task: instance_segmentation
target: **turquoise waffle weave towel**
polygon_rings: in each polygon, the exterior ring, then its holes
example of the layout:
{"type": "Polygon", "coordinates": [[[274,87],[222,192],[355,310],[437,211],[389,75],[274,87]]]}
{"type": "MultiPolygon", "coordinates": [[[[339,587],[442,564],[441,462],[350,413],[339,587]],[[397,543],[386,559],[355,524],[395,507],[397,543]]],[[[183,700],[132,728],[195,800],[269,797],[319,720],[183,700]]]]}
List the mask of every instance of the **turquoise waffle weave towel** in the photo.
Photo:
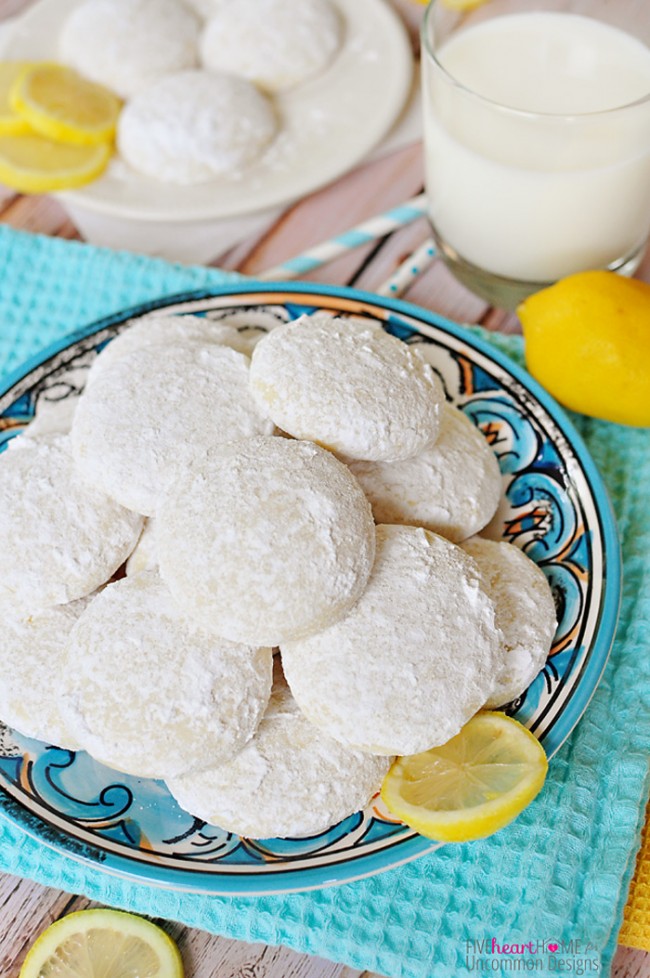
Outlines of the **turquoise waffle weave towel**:
{"type": "MultiPolygon", "coordinates": [[[[175,893],[125,882],[52,853],[8,823],[0,819],[0,869],[115,906],[178,921],[233,938],[286,945],[395,978],[452,978],[482,972],[509,974],[511,969],[482,952],[480,943],[581,942],[579,955],[569,953],[575,974],[608,973],[633,867],[647,792],[650,743],[650,535],[648,497],[650,482],[650,433],[578,418],[577,423],[607,483],[617,515],[623,544],[625,589],[618,637],[603,680],[583,720],[552,763],[545,790],[520,818],[493,838],[476,843],[446,847],[432,855],[365,881],[304,894],[241,899],[175,893]]],[[[195,288],[224,284],[228,277],[217,270],[178,267],[155,260],[2,230],[0,234],[0,372],[7,371],[68,332],[133,304],[195,288]]],[[[521,361],[520,339],[489,336],[499,348],[521,361]]],[[[542,973],[557,973],[542,954],[542,973]]]]}

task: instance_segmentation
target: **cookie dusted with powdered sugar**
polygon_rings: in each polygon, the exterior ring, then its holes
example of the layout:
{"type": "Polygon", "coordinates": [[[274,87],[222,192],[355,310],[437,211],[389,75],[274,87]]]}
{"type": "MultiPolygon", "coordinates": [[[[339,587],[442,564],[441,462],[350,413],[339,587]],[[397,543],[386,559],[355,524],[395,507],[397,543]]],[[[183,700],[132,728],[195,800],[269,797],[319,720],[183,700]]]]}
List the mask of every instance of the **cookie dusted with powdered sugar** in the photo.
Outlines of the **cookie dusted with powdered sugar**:
{"type": "Polygon", "coordinates": [[[201,346],[216,344],[228,347],[248,356],[250,352],[250,341],[232,326],[202,317],[190,315],[175,315],[151,314],[136,321],[108,343],[94,360],[88,375],[87,384],[92,383],[97,376],[119,359],[136,350],[152,346],[196,345],[201,346]]]}
{"type": "Polygon", "coordinates": [[[374,526],[369,503],[349,470],[331,454],[311,443],[274,437],[253,439],[217,449],[197,461],[175,485],[161,505],[155,526],[161,573],[178,602],[207,627],[232,640],[267,645],[315,633],[342,617],[360,596],[369,577],[375,550],[374,526]]]}
{"type": "Polygon", "coordinates": [[[186,468],[193,458],[202,456],[217,444],[272,432],[273,425],[254,404],[248,387],[249,359],[234,350],[216,345],[154,346],[134,351],[120,358],[97,376],[80,397],[71,434],[76,463],[83,479],[130,509],[148,516],[154,515],[164,491],[186,468]]]}
{"type": "Polygon", "coordinates": [[[277,124],[273,108],[267,98],[248,81],[221,73],[190,71],[166,77],[148,87],[128,103],[122,112],[118,124],[117,146],[122,156],[134,169],[154,179],[184,185],[201,183],[223,175],[236,173],[255,161],[275,135],[277,124]]]}
{"type": "Polygon", "coordinates": [[[463,542],[463,549],[477,562],[484,588],[495,604],[497,624],[503,634],[500,663],[496,671],[496,688],[484,705],[491,709],[512,701],[522,694],[543,668],[550,650],[557,625],[556,611],[552,593],[544,572],[518,548],[508,543],[476,538],[463,542]]]}
{"type": "Polygon", "coordinates": [[[374,324],[332,317],[322,312],[278,326],[259,342],[253,353],[250,378],[253,395],[260,408],[268,412],[279,428],[297,438],[309,439],[347,458],[396,461],[413,456],[435,441],[439,431],[443,394],[435,375],[415,351],[374,324]]]}
{"type": "Polygon", "coordinates": [[[481,708],[493,690],[495,669],[504,639],[495,621],[495,607],[482,588],[477,564],[460,548],[441,537],[423,529],[398,526],[378,526],[377,531],[377,556],[367,588],[348,616],[318,634],[301,641],[280,644],[285,675],[296,701],[308,719],[330,736],[357,749],[383,755],[417,753],[447,742],[481,708]]]}
{"type": "Polygon", "coordinates": [[[227,2],[212,3],[212,10],[206,9],[205,3],[200,4],[209,18],[201,39],[201,54],[204,65],[210,70],[230,72],[243,77],[271,92],[286,90],[320,73],[333,59],[341,45],[343,26],[338,10],[327,0],[238,0],[227,2]]]}
{"type": "Polygon", "coordinates": [[[20,444],[0,455],[0,614],[30,615],[52,606],[66,604],[89,594],[108,580],[134,548],[142,528],[142,518],[122,507],[107,495],[91,489],[80,479],[73,462],[70,439],[62,434],[35,439],[19,439],[20,444]]]}
{"type": "Polygon", "coordinates": [[[158,560],[155,536],[155,520],[150,518],[145,520],[142,532],[135,548],[127,560],[125,569],[128,577],[147,571],[158,571],[158,560]]]}
{"type": "Polygon", "coordinates": [[[255,735],[237,756],[228,763],[201,773],[186,775],[167,783],[172,794],[183,808],[196,817],[233,833],[251,838],[301,837],[319,834],[348,816],[364,808],[378,790],[391,762],[391,758],[375,757],[346,747],[324,734],[305,719],[285,685],[276,682],[268,709],[255,735]]]}
{"type": "Polygon", "coordinates": [[[88,599],[80,599],[70,604],[61,605],[30,616],[3,615],[1,620],[2,638],[2,650],[0,656],[0,719],[22,734],[68,750],[77,750],[80,746],[70,728],[64,704],[64,698],[70,678],[66,657],[70,632],[88,603],[88,599]]]}
{"type": "Polygon", "coordinates": [[[443,408],[440,434],[434,444],[411,458],[397,462],[350,461],[350,468],[359,481],[371,503],[377,523],[403,524],[424,527],[455,542],[461,541],[483,529],[491,520],[497,509],[501,493],[501,476],[496,456],[482,434],[462,412],[446,403],[443,408]]]}
{"type": "Polygon", "coordinates": [[[272,650],[231,643],[206,632],[183,610],[176,606],[165,584],[151,571],[110,584],[85,611],[71,633],[67,660],[70,689],[66,702],[72,731],[80,744],[100,762],[138,777],[166,778],[225,762],[235,755],[253,735],[268,703],[272,684],[272,650]]]}
{"type": "Polygon", "coordinates": [[[77,69],[84,76],[109,88],[125,99],[130,99],[162,77],[197,65],[200,21],[186,5],[178,0],[85,0],[70,13],[65,21],[59,43],[60,59],[77,69]]]}

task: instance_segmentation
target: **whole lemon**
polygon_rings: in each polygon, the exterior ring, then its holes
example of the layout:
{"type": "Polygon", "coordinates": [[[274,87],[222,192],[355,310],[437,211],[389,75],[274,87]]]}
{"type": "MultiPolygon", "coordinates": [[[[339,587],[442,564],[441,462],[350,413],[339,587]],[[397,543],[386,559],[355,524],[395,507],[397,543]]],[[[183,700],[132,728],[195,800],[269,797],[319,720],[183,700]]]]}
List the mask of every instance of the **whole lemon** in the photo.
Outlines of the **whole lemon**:
{"type": "Polygon", "coordinates": [[[570,409],[591,416],[632,426],[650,426],[650,285],[605,271],[587,271],[570,276],[526,299],[517,310],[524,332],[526,361],[530,373],[559,401],[570,409]]]}

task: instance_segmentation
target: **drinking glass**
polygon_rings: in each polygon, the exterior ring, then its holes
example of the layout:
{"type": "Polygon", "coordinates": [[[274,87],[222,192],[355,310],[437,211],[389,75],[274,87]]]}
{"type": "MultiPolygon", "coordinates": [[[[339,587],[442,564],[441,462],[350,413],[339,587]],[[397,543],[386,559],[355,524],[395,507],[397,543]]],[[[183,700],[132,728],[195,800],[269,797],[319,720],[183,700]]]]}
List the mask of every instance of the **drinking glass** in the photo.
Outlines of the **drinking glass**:
{"type": "Polygon", "coordinates": [[[492,0],[467,15],[446,9],[443,0],[433,0],[426,11],[422,31],[422,63],[426,172],[430,219],[441,256],[460,280],[491,303],[513,308],[523,297],[573,272],[600,267],[632,275],[640,261],[650,234],[650,20],[645,2],[630,0],[492,0]]]}

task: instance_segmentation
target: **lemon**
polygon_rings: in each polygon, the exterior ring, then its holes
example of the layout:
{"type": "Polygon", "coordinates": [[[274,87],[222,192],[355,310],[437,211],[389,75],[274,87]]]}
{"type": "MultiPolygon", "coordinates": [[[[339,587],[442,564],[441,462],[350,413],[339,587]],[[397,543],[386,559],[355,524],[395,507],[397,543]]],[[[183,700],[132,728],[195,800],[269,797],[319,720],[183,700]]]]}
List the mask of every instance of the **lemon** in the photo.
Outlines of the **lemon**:
{"type": "Polygon", "coordinates": [[[650,285],[606,271],[589,271],[572,275],[526,299],[518,310],[526,343],[526,361],[530,373],[558,400],[572,410],[595,417],[634,426],[650,426],[650,285]]]}
{"type": "Polygon", "coordinates": [[[29,124],[10,106],[10,92],[17,77],[23,73],[28,66],[25,62],[0,62],[0,134],[11,133],[24,133],[30,130],[29,124]]]}
{"type": "Polygon", "coordinates": [[[114,135],[121,104],[117,96],[102,86],[88,81],[72,69],[53,63],[42,63],[29,66],[20,73],[12,85],[10,96],[10,107],[36,131],[54,140],[81,145],[93,145],[111,140],[114,135]]]}
{"type": "Polygon", "coordinates": [[[484,712],[477,715],[448,743],[419,754],[398,758],[391,767],[382,785],[381,796],[389,811],[424,836],[443,842],[461,842],[489,836],[509,823],[531,802],[541,789],[547,773],[547,759],[542,746],[525,727],[502,713],[484,712]]]}
{"type": "Polygon", "coordinates": [[[449,9],[461,12],[471,11],[484,4],[488,0],[442,0],[443,4],[449,9]]]}
{"type": "Polygon", "coordinates": [[[101,174],[108,162],[111,154],[110,144],[105,143],[94,146],[79,146],[55,142],[35,133],[12,135],[0,135],[0,182],[23,193],[44,193],[76,187],[89,182],[101,174]]]}
{"type": "Polygon", "coordinates": [[[18,978],[96,978],[101,975],[110,978],[183,978],[183,966],[178,947],[165,932],[149,921],[131,914],[107,909],[94,909],[73,913],[57,921],[44,931],[29,951],[18,978]]]}

